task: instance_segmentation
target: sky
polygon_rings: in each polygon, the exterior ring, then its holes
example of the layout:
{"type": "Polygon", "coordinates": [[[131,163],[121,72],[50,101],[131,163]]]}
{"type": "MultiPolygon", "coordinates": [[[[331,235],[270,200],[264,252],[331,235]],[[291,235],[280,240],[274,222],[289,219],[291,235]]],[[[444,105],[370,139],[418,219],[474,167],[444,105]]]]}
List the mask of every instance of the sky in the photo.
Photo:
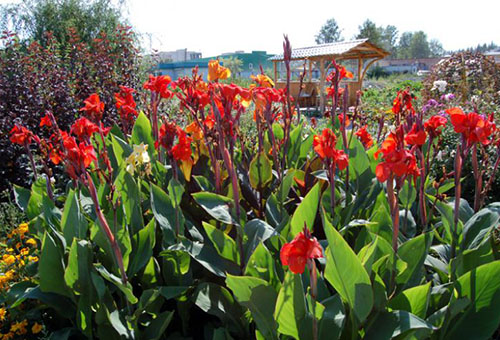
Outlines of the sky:
{"type": "MultiPolygon", "coordinates": [[[[380,26],[393,25],[401,32],[422,30],[427,33],[429,39],[438,39],[446,50],[454,50],[491,42],[500,43],[500,29],[498,25],[498,15],[500,8],[500,0],[476,0],[472,2],[461,0],[378,1],[362,0],[287,0],[211,0],[121,0],[126,2],[126,16],[130,22],[143,36],[144,48],[167,51],[185,48],[202,53],[204,57],[214,56],[225,52],[263,50],[269,53],[282,53],[283,34],[288,34],[292,47],[304,47],[314,45],[314,37],[328,18],[335,18],[343,33],[345,39],[352,39],[363,21],[370,19],[380,26]]],[[[12,2],[8,0],[0,0],[0,3],[12,2]]]]}

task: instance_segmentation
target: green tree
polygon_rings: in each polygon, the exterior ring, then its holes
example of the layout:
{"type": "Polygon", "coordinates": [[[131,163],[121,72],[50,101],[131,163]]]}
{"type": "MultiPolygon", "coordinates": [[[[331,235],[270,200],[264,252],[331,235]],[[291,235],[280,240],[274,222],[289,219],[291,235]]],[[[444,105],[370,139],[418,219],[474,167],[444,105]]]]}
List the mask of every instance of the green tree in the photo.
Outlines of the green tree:
{"type": "Polygon", "coordinates": [[[358,26],[359,32],[356,36],[356,39],[361,39],[366,38],[370,40],[370,42],[380,46],[382,42],[382,33],[383,29],[381,27],[377,27],[375,23],[368,19],[362,24],[362,25],[358,26]]]}
{"type": "Polygon", "coordinates": [[[232,56],[225,58],[222,59],[223,66],[228,68],[231,72],[231,76],[234,77],[238,77],[242,70],[243,62],[242,60],[236,57],[232,56]]]}
{"type": "Polygon", "coordinates": [[[411,58],[425,58],[429,57],[431,52],[430,50],[429,43],[427,39],[427,35],[422,31],[418,31],[413,34],[412,39],[410,45],[410,52],[411,58]]]}
{"type": "Polygon", "coordinates": [[[397,52],[397,45],[398,31],[396,27],[392,25],[389,25],[382,29],[381,40],[381,47],[385,49],[386,51],[390,52],[393,57],[395,57],[397,52]]]}
{"type": "Polygon", "coordinates": [[[411,53],[410,48],[413,38],[413,32],[403,32],[400,37],[399,42],[397,48],[397,57],[401,59],[406,59],[411,58],[411,53]]]}
{"type": "Polygon", "coordinates": [[[102,32],[112,34],[119,24],[125,24],[125,20],[120,12],[124,3],[121,1],[116,5],[110,0],[26,0],[21,3],[2,5],[0,9],[0,28],[11,30],[19,34],[21,38],[38,41],[44,44],[46,39],[46,33],[50,31],[58,42],[65,44],[68,38],[68,28],[73,28],[83,41],[89,43],[102,32]]]}
{"type": "Polygon", "coordinates": [[[435,57],[439,57],[444,55],[445,53],[445,51],[441,43],[436,39],[431,39],[429,43],[430,55],[430,56],[435,57]]]}
{"type": "Polygon", "coordinates": [[[318,44],[337,42],[343,40],[341,33],[342,30],[339,27],[335,19],[331,18],[326,21],[326,22],[321,28],[319,32],[315,37],[315,42],[318,44]]]}

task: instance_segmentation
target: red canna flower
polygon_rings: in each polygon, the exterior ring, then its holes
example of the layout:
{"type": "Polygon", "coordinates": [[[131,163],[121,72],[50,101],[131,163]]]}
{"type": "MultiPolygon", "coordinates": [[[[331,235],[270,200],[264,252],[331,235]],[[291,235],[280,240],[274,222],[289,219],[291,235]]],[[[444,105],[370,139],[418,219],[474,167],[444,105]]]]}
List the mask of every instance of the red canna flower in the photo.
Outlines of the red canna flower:
{"type": "Polygon", "coordinates": [[[171,150],[172,155],[175,160],[180,161],[190,161],[192,152],[191,147],[192,138],[188,137],[185,131],[178,127],[177,132],[178,138],[178,142],[171,150]]]}
{"type": "Polygon", "coordinates": [[[431,137],[431,138],[435,138],[441,134],[442,130],[438,128],[445,126],[447,122],[446,118],[440,115],[435,115],[431,117],[424,123],[424,127],[431,137]]]}
{"type": "Polygon", "coordinates": [[[417,166],[416,159],[414,155],[409,151],[404,149],[393,151],[385,156],[384,157],[384,162],[377,165],[376,170],[376,176],[379,181],[383,183],[389,178],[391,174],[400,177],[412,176],[416,177],[419,176],[420,172],[417,166]]]}
{"type": "Polygon", "coordinates": [[[420,129],[418,129],[417,124],[414,124],[412,128],[405,137],[405,142],[410,145],[416,145],[420,146],[424,144],[427,136],[425,131],[420,129]]]}
{"type": "Polygon", "coordinates": [[[451,122],[454,127],[455,132],[462,134],[467,142],[468,146],[474,143],[479,142],[486,145],[490,143],[489,136],[495,131],[496,127],[493,121],[493,115],[490,115],[489,119],[486,119],[482,116],[476,113],[464,113],[460,108],[456,107],[445,111],[450,115],[451,122]]]}
{"type": "Polygon", "coordinates": [[[393,106],[392,111],[394,114],[398,114],[402,113],[403,109],[406,109],[410,114],[414,114],[415,112],[414,107],[413,109],[412,101],[415,97],[410,93],[409,89],[405,89],[407,90],[402,90],[398,91],[397,95],[393,102],[393,106]]]}
{"type": "Polygon", "coordinates": [[[41,127],[45,126],[50,127],[52,126],[52,122],[49,116],[46,114],[43,118],[42,116],[40,123],[40,127],[41,127]]]}
{"type": "Polygon", "coordinates": [[[91,121],[95,122],[99,122],[102,118],[102,117],[104,110],[104,103],[101,102],[99,97],[97,93],[93,93],[84,101],[85,107],[84,107],[79,110],[85,112],[88,117],[89,117],[91,121]]]}
{"type": "Polygon", "coordinates": [[[161,126],[159,136],[159,141],[158,139],[155,143],[156,150],[157,149],[161,146],[165,148],[168,152],[172,149],[176,135],[177,131],[177,127],[174,123],[170,123],[166,122],[161,126]]]}
{"type": "Polygon", "coordinates": [[[66,170],[71,178],[77,179],[85,173],[85,169],[94,161],[96,160],[96,154],[94,149],[92,145],[87,145],[83,143],[77,144],[75,138],[69,135],[65,132],[61,131],[62,139],[63,140],[64,154],[63,160],[65,160],[66,170]]]}
{"type": "Polygon", "coordinates": [[[149,80],[143,84],[143,88],[159,94],[161,98],[165,98],[167,99],[173,97],[173,92],[169,90],[168,86],[171,82],[171,78],[167,75],[163,75],[157,76],[149,75],[149,80]]]}
{"type": "Polygon", "coordinates": [[[315,150],[321,159],[331,159],[335,165],[340,169],[338,170],[344,170],[348,165],[348,157],[343,150],[336,150],[336,137],[333,133],[331,129],[327,128],[323,130],[322,135],[315,135],[313,141],[314,150],[315,150]]]}
{"type": "Polygon", "coordinates": [[[33,138],[35,138],[36,139],[34,135],[31,131],[24,127],[16,124],[12,129],[10,132],[10,139],[12,143],[22,145],[30,144],[33,138]]]}
{"type": "Polygon", "coordinates": [[[356,130],[355,134],[360,140],[366,149],[370,148],[373,144],[373,140],[371,135],[370,135],[366,129],[367,129],[367,126],[365,125],[357,131],[356,130]]]}
{"type": "Polygon", "coordinates": [[[116,102],[116,106],[122,119],[129,120],[133,117],[136,117],[138,114],[136,110],[136,103],[132,95],[135,91],[134,89],[123,86],[120,86],[120,92],[114,94],[116,102]]]}
{"type": "Polygon", "coordinates": [[[288,266],[293,273],[300,274],[304,272],[306,264],[308,260],[323,257],[323,252],[321,247],[316,238],[310,235],[306,236],[304,232],[300,232],[290,243],[286,243],[282,248],[280,252],[280,256],[282,264],[288,266]]]}
{"type": "Polygon", "coordinates": [[[94,133],[99,131],[99,130],[98,126],[90,121],[86,118],[82,117],[75,121],[71,128],[71,133],[72,133],[77,136],[79,140],[83,141],[87,141],[94,133]]]}

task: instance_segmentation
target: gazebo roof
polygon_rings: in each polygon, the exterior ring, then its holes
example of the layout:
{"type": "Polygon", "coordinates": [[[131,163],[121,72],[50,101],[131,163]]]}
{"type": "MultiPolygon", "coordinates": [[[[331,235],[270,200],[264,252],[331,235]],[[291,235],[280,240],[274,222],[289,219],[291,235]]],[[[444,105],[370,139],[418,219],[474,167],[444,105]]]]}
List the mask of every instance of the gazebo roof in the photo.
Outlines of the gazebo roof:
{"type": "MultiPolygon", "coordinates": [[[[291,59],[293,60],[310,58],[310,59],[335,56],[343,56],[355,58],[361,57],[372,58],[382,58],[390,54],[390,53],[372,43],[367,39],[360,39],[356,40],[346,41],[323,44],[307,47],[292,49],[291,59]]],[[[279,54],[268,59],[272,61],[283,61],[283,54],[279,54]]]]}

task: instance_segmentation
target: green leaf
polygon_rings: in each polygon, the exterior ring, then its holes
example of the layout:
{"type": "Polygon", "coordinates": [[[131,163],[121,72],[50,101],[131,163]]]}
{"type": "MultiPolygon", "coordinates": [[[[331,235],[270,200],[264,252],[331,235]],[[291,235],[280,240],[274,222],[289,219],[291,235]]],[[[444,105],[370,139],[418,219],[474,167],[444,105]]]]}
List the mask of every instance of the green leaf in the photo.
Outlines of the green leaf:
{"type": "Polygon", "coordinates": [[[326,251],[326,260],[325,277],[350,307],[361,324],[369,314],[373,306],[373,295],[370,278],[358,257],[336,229],[330,223],[325,217],[323,220],[324,228],[328,241],[328,247],[326,251]]]}
{"type": "Polygon", "coordinates": [[[125,160],[133,151],[132,147],[126,142],[118,136],[112,135],[112,148],[116,159],[119,166],[122,166],[122,164],[125,160]]]}
{"type": "Polygon", "coordinates": [[[418,284],[420,278],[423,274],[423,265],[428,254],[429,248],[432,242],[432,233],[424,233],[406,242],[398,248],[398,254],[401,259],[408,264],[407,269],[397,276],[396,280],[398,284],[404,284],[408,287],[418,284]]]}
{"type": "Polygon", "coordinates": [[[112,283],[122,292],[130,303],[134,304],[138,302],[138,299],[134,296],[132,286],[128,281],[126,285],[121,281],[121,279],[116,276],[108,271],[102,264],[94,264],[94,267],[99,273],[103,278],[112,283]]]}
{"type": "Polygon", "coordinates": [[[142,215],[141,202],[139,188],[134,178],[123,168],[119,173],[114,183],[118,192],[120,193],[125,211],[127,224],[131,226],[133,234],[137,232],[144,227],[144,223],[142,215]]]}
{"type": "Polygon", "coordinates": [[[264,152],[262,151],[254,157],[250,164],[249,171],[249,177],[250,183],[253,188],[257,190],[262,190],[271,182],[272,178],[272,164],[264,152]]]}
{"type": "Polygon", "coordinates": [[[371,323],[366,332],[364,339],[369,340],[385,340],[408,334],[412,331],[419,330],[426,332],[427,336],[424,338],[427,338],[434,329],[434,328],[431,324],[408,312],[404,311],[395,311],[391,312],[380,312],[377,316],[371,323]]]}
{"type": "Polygon", "coordinates": [[[44,292],[50,292],[59,294],[70,297],[73,296],[69,292],[64,279],[64,273],[65,269],[63,259],[63,253],[49,233],[46,232],[43,238],[38,271],[40,278],[40,289],[44,292]]]}
{"type": "Polygon", "coordinates": [[[161,336],[165,334],[166,329],[170,323],[174,314],[174,311],[165,311],[157,316],[156,318],[151,321],[142,334],[141,339],[148,340],[155,340],[160,339],[161,336]]]}
{"type": "Polygon", "coordinates": [[[143,268],[146,266],[150,259],[153,254],[153,249],[155,245],[155,220],[153,219],[142,229],[136,233],[132,237],[132,252],[130,256],[130,260],[127,271],[128,276],[131,278],[143,268]]]}
{"type": "Polygon", "coordinates": [[[240,257],[238,249],[236,243],[232,238],[222,231],[211,225],[205,222],[202,222],[205,231],[208,237],[214,246],[220,256],[226,259],[234,262],[238,264],[240,263],[240,257]]]}
{"type": "Polygon", "coordinates": [[[182,184],[177,180],[174,178],[172,178],[169,183],[168,188],[168,192],[170,197],[173,202],[174,206],[179,207],[180,204],[182,199],[182,196],[184,192],[184,188],[182,184]]]}
{"type": "Polygon", "coordinates": [[[265,241],[271,237],[279,234],[271,226],[264,221],[259,219],[254,219],[246,223],[244,231],[247,236],[247,240],[244,246],[245,256],[245,262],[247,262],[249,258],[252,254],[257,246],[265,241]]]}
{"type": "Polygon", "coordinates": [[[137,118],[132,131],[131,143],[138,145],[142,143],[148,144],[148,152],[152,157],[155,149],[152,128],[149,120],[143,112],[140,112],[137,118]]]}
{"type": "Polygon", "coordinates": [[[245,270],[245,275],[250,275],[254,277],[260,278],[270,283],[274,287],[279,290],[281,283],[276,272],[275,260],[269,251],[263,243],[260,243],[250,257],[247,263],[245,270]]]}
{"type": "Polygon", "coordinates": [[[15,201],[19,208],[26,212],[26,210],[27,210],[31,192],[27,189],[18,185],[14,184],[13,187],[14,197],[15,201]]]}
{"type": "Polygon", "coordinates": [[[496,225],[497,227],[500,220],[500,215],[498,210],[486,207],[475,214],[468,220],[464,226],[463,233],[464,235],[462,245],[461,244],[462,249],[470,249],[477,248],[480,244],[496,225]]]}
{"type": "Polygon", "coordinates": [[[220,195],[214,193],[206,192],[200,192],[194,193],[192,195],[196,202],[209,214],[214,218],[219,221],[223,223],[230,224],[239,225],[234,212],[235,203],[233,199],[220,195]]]}
{"type": "Polygon", "coordinates": [[[170,199],[166,193],[159,187],[152,183],[150,183],[150,189],[151,195],[150,197],[152,210],[155,218],[159,224],[163,232],[164,238],[163,242],[168,245],[174,244],[176,239],[175,230],[175,209],[172,204],[170,199]]]}
{"type": "Polygon", "coordinates": [[[306,314],[306,310],[305,297],[302,282],[300,275],[293,274],[290,270],[286,275],[281,289],[278,296],[274,313],[274,317],[278,324],[278,331],[283,334],[299,339],[299,327],[306,314]]]}
{"type": "Polygon", "coordinates": [[[325,308],[322,317],[319,321],[318,326],[318,339],[327,339],[332,340],[337,339],[340,337],[346,318],[343,304],[340,297],[337,293],[336,295],[330,297],[325,300],[321,301],[321,303],[325,308]]]}
{"type": "Polygon", "coordinates": [[[291,227],[290,232],[292,237],[294,237],[304,229],[304,224],[306,224],[309,230],[313,231],[313,227],[315,219],[317,214],[318,206],[320,198],[320,185],[318,181],[313,187],[307,194],[297,208],[294,213],[291,220],[291,227]]]}
{"type": "Polygon", "coordinates": [[[242,305],[249,309],[255,322],[259,330],[266,339],[278,339],[276,332],[277,330],[277,324],[273,317],[273,312],[275,308],[277,298],[277,294],[273,287],[267,282],[258,278],[246,276],[236,276],[228,275],[226,279],[226,283],[229,289],[231,289],[237,301],[242,305]]]}
{"type": "Polygon", "coordinates": [[[277,140],[282,140],[284,137],[284,132],[283,128],[280,123],[278,123],[276,122],[272,124],[272,129],[274,136],[277,140]]]}
{"type": "Polygon", "coordinates": [[[86,296],[86,299],[91,299],[91,284],[90,271],[92,267],[92,262],[93,256],[91,247],[89,241],[73,239],[68,258],[68,265],[65,272],[64,277],[66,284],[78,294],[86,296]]]}
{"type": "Polygon", "coordinates": [[[61,226],[63,234],[67,244],[71,244],[73,239],[74,238],[85,239],[87,232],[88,224],[85,218],[80,210],[80,205],[76,194],[74,190],[70,190],[66,199],[62,216],[61,221],[61,226]]]}
{"type": "Polygon", "coordinates": [[[369,231],[382,237],[391,244],[392,242],[392,220],[389,207],[386,196],[385,191],[382,190],[379,194],[376,199],[375,205],[373,209],[373,212],[370,218],[370,221],[375,223],[368,226],[369,231]]]}
{"type": "Polygon", "coordinates": [[[410,312],[415,315],[425,320],[427,309],[429,304],[431,285],[431,281],[426,284],[410,288],[404,291],[389,301],[388,306],[394,310],[402,310],[410,312]]]}
{"type": "Polygon", "coordinates": [[[469,306],[450,323],[451,327],[446,333],[446,339],[489,339],[498,328],[500,321],[500,261],[496,261],[481,266],[467,273],[459,278],[455,285],[455,291],[453,300],[457,300],[461,298],[468,298],[471,302],[469,306]]]}
{"type": "Polygon", "coordinates": [[[244,329],[243,314],[240,306],[236,303],[228,290],[222,286],[212,283],[204,282],[198,286],[192,297],[193,302],[202,310],[207,313],[218,317],[225,325],[228,329],[233,331],[241,336],[245,333],[244,329]]]}

